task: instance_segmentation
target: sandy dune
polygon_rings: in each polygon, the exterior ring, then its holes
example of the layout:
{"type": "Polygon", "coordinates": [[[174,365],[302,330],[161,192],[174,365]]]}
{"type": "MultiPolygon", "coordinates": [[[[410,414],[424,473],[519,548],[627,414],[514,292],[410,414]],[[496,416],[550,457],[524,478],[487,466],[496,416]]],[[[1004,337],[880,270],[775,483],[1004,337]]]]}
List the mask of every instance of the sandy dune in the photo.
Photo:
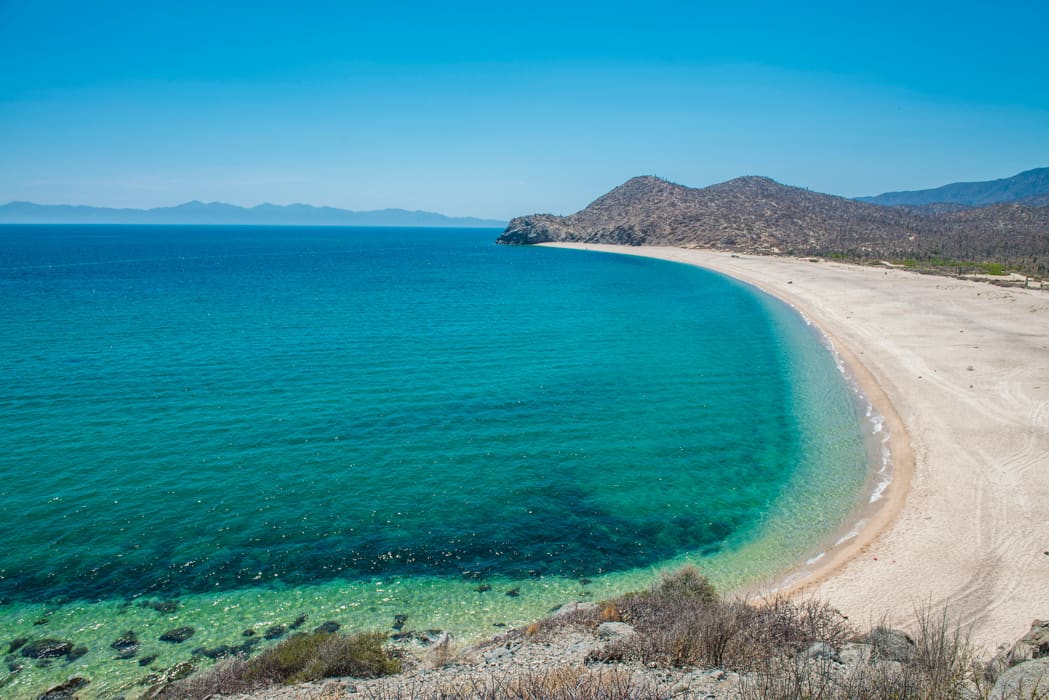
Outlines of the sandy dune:
{"type": "Polygon", "coordinates": [[[558,244],[565,247],[648,256],[703,266],[754,284],[799,308],[826,332],[886,419],[891,432],[896,476],[879,511],[863,529],[862,535],[827,558],[816,571],[802,571],[801,589],[827,599],[860,624],[882,618],[904,623],[918,605],[947,605],[963,624],[972,626],[973,640],[987,652],[1024,634],[1034,617],[1049,618],[1049,290],[1003,289],[984,283],[921,275],[900,270],[672,248],[558,244]]]}

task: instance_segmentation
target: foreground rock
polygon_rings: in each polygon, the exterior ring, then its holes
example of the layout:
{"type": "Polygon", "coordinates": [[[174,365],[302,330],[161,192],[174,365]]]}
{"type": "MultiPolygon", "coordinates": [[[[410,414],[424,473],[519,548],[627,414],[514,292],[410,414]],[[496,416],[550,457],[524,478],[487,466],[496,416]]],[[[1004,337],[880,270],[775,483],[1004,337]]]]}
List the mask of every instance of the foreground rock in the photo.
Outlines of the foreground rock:
{"type": "Polygon", "coordinates": [[[989,696],[988,700],[1039,700],[1049,696],[1049,658],[1040,658],[1034,660],[1026,661],[1004,671],[997,679],[989,696]]]}

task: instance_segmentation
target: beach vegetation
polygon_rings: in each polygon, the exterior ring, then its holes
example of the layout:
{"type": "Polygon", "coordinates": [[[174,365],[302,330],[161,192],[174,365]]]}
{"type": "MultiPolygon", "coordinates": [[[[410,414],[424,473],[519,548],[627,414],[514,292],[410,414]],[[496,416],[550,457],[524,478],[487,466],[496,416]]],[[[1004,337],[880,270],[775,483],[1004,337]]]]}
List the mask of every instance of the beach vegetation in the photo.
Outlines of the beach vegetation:
{"type": "MultiPolygon", "coordinates": [[[[954,700],[988,698],[993,678],[978,672],[977,656],[963,628],[951,622],[945,610],[936,611],[929,606],[916,611],[912,652],[903,660],[880,657],[875,643],[875,652],[870,658],[846,667],[828,657],[814,658],[803,655],[782,655],[766,659],[764,666],[742,677],[739,690],[740,700],[793,700],[797,698],[809,698],[825,700],[954,700]]],[[[868,639],[885,627],[876,627],[868,639]]]]}
{"type": "Polygon", "coordinates": [[[269,683],[283,683],[288,684],[340,676],[373,677],[400,672],[400,661],[387,653],[384,647],[386,636],[381,633],[362,633],[351,636],[315,632],[308,634],[297,634],[263,652],[249,662],[248,679],[256,678],[269,683]]]}
{"type": "Polygon", "coordinates": [[[337,677],[372,678],[401,672],[401,659],[385,647],[386,635],[378,632],[367,632],[349,635],[319,631],[320,632],[294,634],[250,660],[240,657],[229,659],[194,677],[175,683],[169,684],[150,694],[150,698],[176,698],[190,700],[214,695],[247,692],[274,685],[286,685],[337,677]]]}
{"type": "Polygon", "coordinates": [[[780,597],[755,603],[742,599],[727,599],[719,597],[711,584],[694,567],[687,567],[663,578],[647,591],[624,596],[615,601],[623,620],[637,630],[637,635],[617,641],[595,654],[595,660],[633,660],[648,664],[749,670],[766,659],[784,654],[798,654],[816,642],[840,646],[853,632],[844,617],[828,605],[815,601],[798,602],[780,597]]]}
{"type": "MultiPolygon", "coordinates": [[[[919,608],[906,632],[881,623],[861,633],[836,609],[816,599],[791,599],[781,596],[758,599],[722,597],[695,567],[686,567],[665,575],[648,589],[600,603],[577,603],[563,608],[547,618],[493,640],[509,650],[517,644],[551,645],[563,631],[591,630],[596,639],[583,663],[568,664],[552,656],[544,666],[484,666],[481,673],[450,674],[432,687],[405,686],[421,680],[391,679],[357,687],[361,696],[378,700],[406,697],[473,698],[488,700],[662,698],[688,695],[688,685],[711,674],[697,674],[697,669],[715,669],[718,682],[727,679],[735,700],[1020,700],[1049,700],[1049,685],[1034,685],[1026,675],[1008,693],[996,684],[1001,673],[1020,670],[1005,654],[983,664],[963,627],[952,621],[945,609],[919,608]],[[679,674],[670,686],[659,672],[679,674]]],[[[196,676],[152,690],[147,697],[202,699],[213,695],[249,692],[266,687],[334,677],[375,678],[401,672],[401,657],[387,649],[384,633],[364,633],[350,637],[328,632],[293,635],[251,659],[234,657],[196,676]]],[[[447,635],[423,658],[407,665],[424,669],[450,668],[467,657],[453,653],[447,635]]],[[[493,658],[512,658],[512,651],[493,658]]]]}

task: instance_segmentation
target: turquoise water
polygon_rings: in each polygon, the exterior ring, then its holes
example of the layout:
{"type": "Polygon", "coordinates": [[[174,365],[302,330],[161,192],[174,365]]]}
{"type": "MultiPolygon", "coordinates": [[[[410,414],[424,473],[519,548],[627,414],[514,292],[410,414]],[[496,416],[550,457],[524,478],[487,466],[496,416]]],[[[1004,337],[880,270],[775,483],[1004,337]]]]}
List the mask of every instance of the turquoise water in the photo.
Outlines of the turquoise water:
{"type": "Polygon", "coordinates": [[[66,639],[87,647],[87,654],[41,662],[12,651],[5,693],[30,695],[77,672],[93,679],[84,696],[117,697],[144,676],[222,644],[235,645],[307,615],[306,629],[331,619],[348,628],[388,628],[404,614],[404,630],[441,628],[467,638],[525,621],[559,603],[644,586],[659,569],[692,560],[724,587],[760,580],[813,553],[858,504],[870,477],[857,399],[815,332],[792,310],[744,285],[699,269],[649,259],[493,245],[497,231],[232,227],[6,227],[0,229],[0,503],[6,535],[0,554],[0,646],[18,637],[66,639]],[[150,665],[119,657],[109,644],[131,628],[142,642],[137,658],[158,655],[150,665]],[[158,641],[164,630],[189,625],[195,636],[180,645],[158,641]]]}

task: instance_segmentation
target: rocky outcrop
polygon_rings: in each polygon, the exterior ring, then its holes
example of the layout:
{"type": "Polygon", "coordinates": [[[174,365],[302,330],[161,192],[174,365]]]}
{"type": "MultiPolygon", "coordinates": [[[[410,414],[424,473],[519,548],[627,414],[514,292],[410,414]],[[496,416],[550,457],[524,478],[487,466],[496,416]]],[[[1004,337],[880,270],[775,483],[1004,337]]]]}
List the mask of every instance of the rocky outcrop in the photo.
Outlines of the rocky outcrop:
{"type": "Polygon", "coordinates": [[[1021,663],[1006,670],[999,675],[987,700],[1038,700],[1045,697],[1049,697],[1049,658],[1040,658],[1021,663]]]}
{"type": "Polygon", "coordinates": [[[829,255],[877,259],[936,258],[999,262],[1045,270],[1045,259],[1049,254],[1049,208],[1012,203],[976,208],[941,207],[919,210],[881,206],[787,186],[763,177],[743,177],[701,189],[690,188],[651,176],[635,177],[570,216],[539,214],[514,218],[497,241],[504,244],[525,245],[551,242],[691,246],[762,254],[829,255]]]}

